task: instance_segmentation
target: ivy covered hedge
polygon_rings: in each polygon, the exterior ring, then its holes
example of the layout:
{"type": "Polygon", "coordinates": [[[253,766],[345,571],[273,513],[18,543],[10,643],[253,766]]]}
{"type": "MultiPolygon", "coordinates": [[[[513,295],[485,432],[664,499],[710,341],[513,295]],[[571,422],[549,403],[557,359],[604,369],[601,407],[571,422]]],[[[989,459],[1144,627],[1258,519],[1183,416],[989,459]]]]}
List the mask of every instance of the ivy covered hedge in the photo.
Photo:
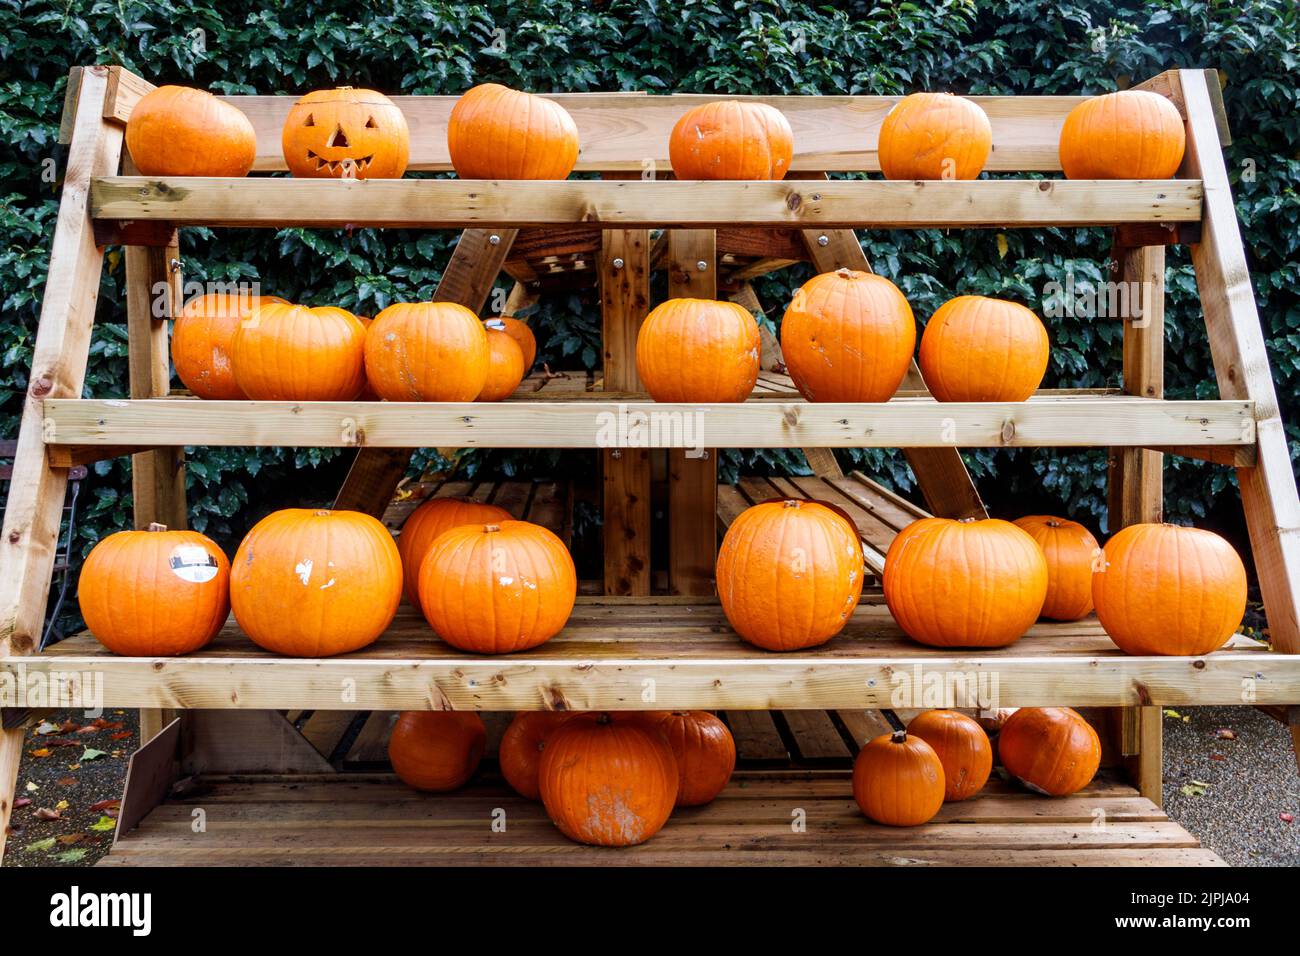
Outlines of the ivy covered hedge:
{"type": "MultiPolygon", "coordinates": [[[[230,93],[293,93],[343,83],[411,94],[456,94],[478,81],[495,80],[533,91],[629,90],[740,93],[894,94],[926,89],[985,94],[1091,93],[1112,90],[1176,66],[1218,68],[1235,140],[1227,152],[1284,414],[1294,423],[1300,379],[1300,159],[1300,117],[1295,82],[1300,15],[1291,0],[1039,3],[1025,0],[841,3],[585,0],[468,3],[349,0],[292,3],[0,0],[0,351],[0,432],[13,436],[25,387],[58,195],[49,173],[64,162],[55,134],[69,66],[94,62],[122,64],[155,82],[178,82],[230,93]]],[[[391,301],[428,297],[450,252],[451,234],[396,230],[329,233],[298,230],[207,232],[184,231],[186,279],[259,279],[266,293],[373,314],[391,301]]],[[[956,291],[1003,295],[1039,309],[1048,282],[1102,278],[1109,237],[1101,229],[1016,232],[922,230],[866,233],[864,242],[875,268],[901,285],[921,319],[956,291]]],[[[192,524],[229,544],[271,506],[330,499],[351,453],[325,449],[194,449],[188,463],[192,524]]],[[[1050,508],[1104,527],[1105,453],[976,452],[968,458],[987,499],[1009,509],[1050,508]]],[[[1213,396],[1215,389],[1190,263],[1178,250],[1171,254],[1166,322],[1169,395],[1213,396]]],[[[1049,321],[1053,350],[1048,385],[1089,387],[1119,384],[1121,327],[1117,321],[1064,318],[1049,321]]],[[[594,367],[598,358],[599,315],[596,297],[586,294],[546,299],[535,319],[543,360],[555,368],[594,367]]],[[[123,394],[127,377],[121,250],[109,250],[86,392],[103,398],[123,394]]],[[[1166,481],[1168,515],[1176,519],[1231,523],[1239,511],[1228,472],[1174,458],[1166,481]]],[[[129,459],[100,463],[92,475],[79,547],[129,522],[129,459]]],[[[460,468],[482,475],[590,473],[590,453],[474,453],[459,460],[460,468]]],[[[912,478],[896,452],[844,453],[844,463],[867,468],[906,492],[912,478]]],[[[802,470],[799,453],[729,453],[725,473],[802,470]]],[[[773,321],[807,271],[791,270],[758,285],[773,321]]],[[[1300,433],[1290,424],[1293,459],[1300,433]]]]}

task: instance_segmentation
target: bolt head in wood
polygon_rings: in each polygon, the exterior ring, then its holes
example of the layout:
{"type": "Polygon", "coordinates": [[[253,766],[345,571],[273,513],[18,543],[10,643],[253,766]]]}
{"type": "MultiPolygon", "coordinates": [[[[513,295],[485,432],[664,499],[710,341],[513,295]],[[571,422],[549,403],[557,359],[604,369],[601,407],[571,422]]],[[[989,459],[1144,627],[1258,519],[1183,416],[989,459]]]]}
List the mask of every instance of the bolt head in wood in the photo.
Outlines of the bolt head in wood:
{"type": "Polygon", "coordinates": [[[819,235],[816,240],[819,246],[823,247],[828,246],[829,242],[829,237],[826,235],[819,235]]]}
{"type": "Polygon", "coordinates": [[[705,260],[700,260],[696,262],[696,267],[698,271],[703,272],[707,270],[707,264],[705,260]]]}
{"type": "Polygon", "coordinates": [[[624,268],[625,263],[623,258],[615,258],[612,264],[614,269],[620,269],[624,268]]]}
{"type": "Polygon", "coordinates": [[[499,244],[501,240],[499,235],[494,234],[489,236],[489,244],[495,246],[499,244]]]}

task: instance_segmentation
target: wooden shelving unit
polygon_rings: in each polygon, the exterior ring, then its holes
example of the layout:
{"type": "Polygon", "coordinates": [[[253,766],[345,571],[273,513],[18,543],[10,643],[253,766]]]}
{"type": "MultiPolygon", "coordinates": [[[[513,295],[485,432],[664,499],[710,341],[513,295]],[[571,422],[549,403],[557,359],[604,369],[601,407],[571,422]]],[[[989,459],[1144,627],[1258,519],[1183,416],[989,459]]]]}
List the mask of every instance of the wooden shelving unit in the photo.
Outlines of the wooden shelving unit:
{"type": "MultiPolygon", "coordinates": [[[[864,825],[845,810],[844,777],[747,777],[713,807],[689,817],[690,835],[660,837],[628,862],[960,862],[970,846],[1018,848],[1022,862],[1063,862],[1097,800],[1144,831],[1094,840],[1072,862],[1216,862],[1160,813],[1160,705],[1263,704],[1288,706],[1300,737],[1300,509],[1220,148],[1226,134],[1217,87],[1202,71],[1171,71],[1143,85],[1170,98],[1187,121],[1188,155],[1177,180],[1093,182],[1028,177],[960,182],[829,181],[827,173],[877,169],[872,143],[892,97],[766,97],[791,119],[798,151],[791,177],[776,183],[665,182],[667,131],[693,96],[562,95],[587,144],[578,168],[603,178],[545,182],[158,179],[136,176],[122,150],[122,126],[150,84],[117,67],[74,70],[62,132],[71,147],[0,553],[0,673],[102,680],[105,706],[147,708],[113,861],[322,862],[365,843],[359,859],[385,862],[399,835],[288,854],[310,809],[288,812],[263,852],[189,841],[168,821],[184,810],[162,801],[180,769],[205,773],[224,802],[277,800],[278,776],[250,789],[222,772],[320,770],[316,752],[279,713],[397,709],[721,708],[740,726],[746,714],[839,715],[836,726],[870,728],[872,708],[895,705],[900,674],[948,676],[935,706],[973,705],[960,688],[994,679],[1000,706],[1063,704],[1098,708],[1114,768],[1077,802],[1043,804],[995,786],[986,798],[901,838],[864,825]],[[232,622],[205,651],[178,659],[115,658],[84,634],[36,655],[67,467],[110,456],[134,454],[136,523],[184,524],[184,445],[357,446],[357,457],[335,505],[383,515],[416,446],[600,448],[607,572],[556,639],[526,654],[482,659],[447,649],[409,607],[371,649],[327,660],[281,659],[256,649],[232,622]],[[1111,447],[1112,526],[1160,519],[1161,456],[1169,451],[1237,468],[1274,649],[1240,637],[1207,658],[1127,657],[1091,621],[1040,625],[1013,646],[995,651],[940,651],[907,641],[870,587],[846,632],[823,648],[782,656],[754,650],[733,635],[711,593],[717,533],[758,490],[717,484],[716,455],[684,453],[697,446],[803,448],[816,478],[770,481],[783,494],[813,494],[809,482],[856,510],[873,571],[898,528],[922,512],[859,476],[842,475],[829,447],[903,447],[931,513],[959,517],[985,514],[958,452],[959,447],[1111,447]],[[751,400],[736,405],[659,405],[646,400],[634,367],[635,334],[650,305],[649,274],[666,269],[670,296],[726,297],[760,308],[748,279],[802,260],[819,270],[870,267],[852,228],[1033,228],[1110,226],[1116,279],[1141,286],[1143,323],[1126,323],[1123,390],[1041,393],[1026,403],[938,404],[915,369],[888,404],[806,404],[772,368],[775,343],[765,342],[763,379],[751,400]],[[480,310],[502,271],[516,280],[507,313],[566,281],[599,285],[604,315],[604,366],[600,377],[530,380],[505,404],[207,402],[170,394],[166,320],[153,317],[149,292],[161,281],[179,309],[182,268],[175,230],[196,225],[241,228],[394,226],[465,229],[434,297],[480,310]],[[1218,400],[1163,400],[1164,246],[1190,246],[1219,382],[1218,400]],[[125,244],[132,376],[129,399],[81,398],[104,244],[125,244]],[[831,813],[818,841],[795,844],[765,834],[773,808],[751,799],[758,791],[777,801],[808,785],[831,813]],[[652,595],[650,482],[656,469],[667,485],[668,595],[652,595]],[[650,429],[650,439],[610,448],[607,427],[648,413],[697,421],[701,430],[650,429]],[[732,821],[745,828],[745,840],[722,840],[732,821]],[[1107,857],[1126,841],[1143,852],[1107,857]]],[[[1057,173],[1057,136],[1078,97],[978,98],[994,125],[993,173],[1057,173]]],[[[573,851],[534,829],[491,850],[465,831],[442,851],[416,840],[423,862],[597,861],[610,854],[573,851]]],[[[445,127],[452,97],[397,97],[412,127],[412,169],[446,171],[445,127]]],[[[258,171],[280,171],[279,131],[292,97],[233,97],[258,129],[258,171]]],[[[396,820],[444,813],[384,783],[303,776],[303,785],[382,797],[396,820]]],[[[6,730],[0,753],[0,814],[7,819],[23,736],[19,728],[6,730]]],[[[483,800],[473,790],[445,812],[476,814],[483,800]]]]}

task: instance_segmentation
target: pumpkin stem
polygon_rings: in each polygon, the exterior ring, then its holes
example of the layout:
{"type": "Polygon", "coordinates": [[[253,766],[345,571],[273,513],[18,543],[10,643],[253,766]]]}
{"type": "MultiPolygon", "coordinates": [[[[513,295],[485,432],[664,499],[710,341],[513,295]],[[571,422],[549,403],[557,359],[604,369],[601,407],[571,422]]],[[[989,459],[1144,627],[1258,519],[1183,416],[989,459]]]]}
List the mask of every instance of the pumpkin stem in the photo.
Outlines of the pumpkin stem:
{"type": "Polygon", "coordinates": [[[146,531],[153,532],[164,532],[168,530],[167,525],[155,522],[151,522],[147,527],[146,531]]]}
{"type": "Polygon", "coordinates": [[[484,533],[490,534],[499,532],[501,529],[499,525],[495,524],[486,524],[483,528],[484,533]]]}
{"type": "Polygon", "coordinates": [[[906,730],[897,730],[892,733],[891,738],[891,743],[898,744],[906,743],[907,739],[907,734],[906,730]]]}
{"type": "Polygon", "coordinates": [[[331,515],[331,511],[327,509],[319,509],[314,512],[314,516],[325,517],[331,515]]]}
{"type": "Polygon", "coordinates": [[[612,716],[608,713],[600,713],[596,719],[596,723],[600,725],[607,725],[613,722],[612,716]]]}
{"type": "Polygon", "coordinates": [[[783,503],[783,508],[797,508],[801,507],[802,503],[800,500],[794,499],[786,499],[783,503]]]}
{"type": "Polygon", "coordinates": [[[1062,526],[1060,521],[1054,518],[1049,518],[1045,523],[1048,527],[1057,528],[1062,526]]]}

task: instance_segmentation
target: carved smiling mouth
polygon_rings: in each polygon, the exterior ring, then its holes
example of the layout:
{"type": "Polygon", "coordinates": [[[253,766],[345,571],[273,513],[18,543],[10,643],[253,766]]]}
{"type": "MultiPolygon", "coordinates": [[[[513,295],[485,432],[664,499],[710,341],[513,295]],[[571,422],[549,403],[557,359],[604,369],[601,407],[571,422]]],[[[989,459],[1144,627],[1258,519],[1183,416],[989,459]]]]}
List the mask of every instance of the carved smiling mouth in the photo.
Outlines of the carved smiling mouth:
{"type": "Polygon", "coordinates": [[[307,161],[316,160],[315,168],[317,172],[328,170],[331,175],[350,175],[359,176],[363,175],[374,160],[374,154],[359,158],[346,158],[339,160],[327,160],[309,149],[307,153],[307,161]]]}

